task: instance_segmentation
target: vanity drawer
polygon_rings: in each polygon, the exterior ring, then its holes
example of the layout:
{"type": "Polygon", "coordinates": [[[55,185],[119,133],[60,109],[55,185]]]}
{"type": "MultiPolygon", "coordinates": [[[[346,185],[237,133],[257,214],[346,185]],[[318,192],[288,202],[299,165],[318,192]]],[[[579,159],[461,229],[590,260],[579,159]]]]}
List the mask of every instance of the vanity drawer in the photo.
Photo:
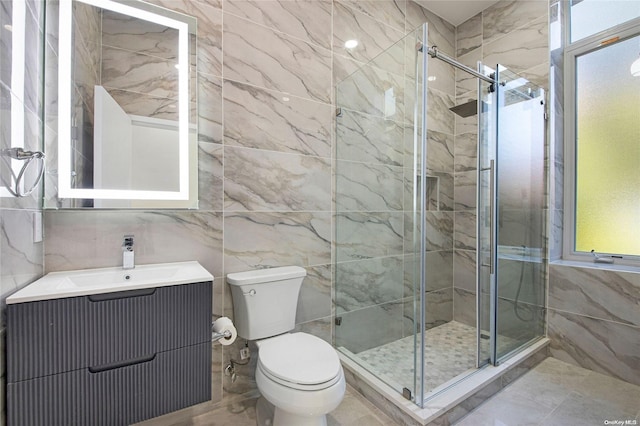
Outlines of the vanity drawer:
{"type": "Polygon", "coordinates": [[[7,350],[7,382],[16,382],[99,365],[105,365],[204,342],[211,343],[212,283],[208,282],[197,283],[79,297],[13,304],[7,306],[6,346],[7,350]]]}
{"type": "Polygon", "coordinates": [[[20,382],[7,384],[7,424],[18,426],[25,425],[86,425],[90,426],[105,425],[126,425],[154,417],[211,399],[211,342],[146,356],[142,359],[126,361],[131,365],[121,366],[98,366],[20,382]]]}

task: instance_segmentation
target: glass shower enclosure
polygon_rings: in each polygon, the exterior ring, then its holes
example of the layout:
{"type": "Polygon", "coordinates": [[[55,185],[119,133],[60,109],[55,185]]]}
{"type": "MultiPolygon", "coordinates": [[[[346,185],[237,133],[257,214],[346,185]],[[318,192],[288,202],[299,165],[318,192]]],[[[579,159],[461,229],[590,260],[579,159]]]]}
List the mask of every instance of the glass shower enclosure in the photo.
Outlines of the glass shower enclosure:
{"type": "Polygon", "coordinates": [[[445,83],[459,64],[428,45],[428,26],[424,24],[336,85],[335,218],[335,346],[340,352],[420,406],[432,396],[447,389],[485,365],[494,365],[544,335],[546,249],[545,245],[544,94],[542,90],[499,64],[490,69],[479,63],[478,71],[465,69],[479,75],[477,90],[455,103],[455,90],[445,83]]]}

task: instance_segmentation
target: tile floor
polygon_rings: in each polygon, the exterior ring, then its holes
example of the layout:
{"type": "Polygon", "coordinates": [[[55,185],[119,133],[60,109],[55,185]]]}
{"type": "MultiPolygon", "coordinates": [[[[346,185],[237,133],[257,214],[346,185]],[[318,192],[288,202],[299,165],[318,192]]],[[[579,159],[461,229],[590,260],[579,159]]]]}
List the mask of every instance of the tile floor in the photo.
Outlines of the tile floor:
{"type": "Polygon", "coordinates": [[[485,402],[454,425],[459,426],[518,426],[533,425],[556,426],[600,426],[608,424],[633,425],[640,425],[640,386],[636,386],[608,376],[568,364],[553,358],[547,358],[543,362],[485,402]],[[623,423],[611,423],[619,420],[623,423]]]}
{"type": "MultiPolygon", "coordinates": [[[[553,426],[598,426],[619,424],[623,426],[640,425],[640,387],[548,357],[543,362],[485,402],[458,422],[454,426],[525,426],[530,425],[553,426]],[[623,423],[611,423],[619,420],[623,423]]],[[[150,420],[144,423],[156,426],[256,426],[255,411],[256,399],[249,399],[183,420],[170,421],[155,419],[150,420]]],[[[328,416],[328,426],[399,426],[349,386],[342,404],[328,416]]]]}
{"type": "MultiPolygon", "coordinates": [[[[396,426],[396,424],[377,408],[349,386],[347,386],[346,394],[340,406],[326,417],[328,426],[396,426]]],[[[256,426],[256,417],[255,408],[257,399],[249,399],[205,413],[183,422],[171,423],[172,426],[256,426]]]]}

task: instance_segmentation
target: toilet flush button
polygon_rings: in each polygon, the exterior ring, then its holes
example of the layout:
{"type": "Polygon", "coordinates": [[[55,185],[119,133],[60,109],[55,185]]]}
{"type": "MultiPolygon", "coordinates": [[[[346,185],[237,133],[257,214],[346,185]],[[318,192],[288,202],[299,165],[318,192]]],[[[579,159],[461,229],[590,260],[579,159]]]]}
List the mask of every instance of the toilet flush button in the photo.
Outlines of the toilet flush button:
{"type": "Polygon", "coordinates": [[[243,292],[243,295],[248,296],[254,296],[256,294],[256,290],[255,289],[251,289],[251,290],[247,292],[243,292]]]}

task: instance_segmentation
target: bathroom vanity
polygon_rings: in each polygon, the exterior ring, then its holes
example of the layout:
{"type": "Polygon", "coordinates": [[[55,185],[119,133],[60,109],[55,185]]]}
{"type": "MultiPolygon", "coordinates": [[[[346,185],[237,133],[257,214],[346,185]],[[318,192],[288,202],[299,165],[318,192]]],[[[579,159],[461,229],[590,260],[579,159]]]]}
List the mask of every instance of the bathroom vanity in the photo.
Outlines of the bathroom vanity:
{"type": "Polygon", "coordinates": [[[157,265],[142,265],[133,270],[115,268],[51,273],[7,298],[6,350],[7,354],[7,420],[12,425],[128,425],[211,399],[211,342],[212,276],[195,261],[157,265]]]}

